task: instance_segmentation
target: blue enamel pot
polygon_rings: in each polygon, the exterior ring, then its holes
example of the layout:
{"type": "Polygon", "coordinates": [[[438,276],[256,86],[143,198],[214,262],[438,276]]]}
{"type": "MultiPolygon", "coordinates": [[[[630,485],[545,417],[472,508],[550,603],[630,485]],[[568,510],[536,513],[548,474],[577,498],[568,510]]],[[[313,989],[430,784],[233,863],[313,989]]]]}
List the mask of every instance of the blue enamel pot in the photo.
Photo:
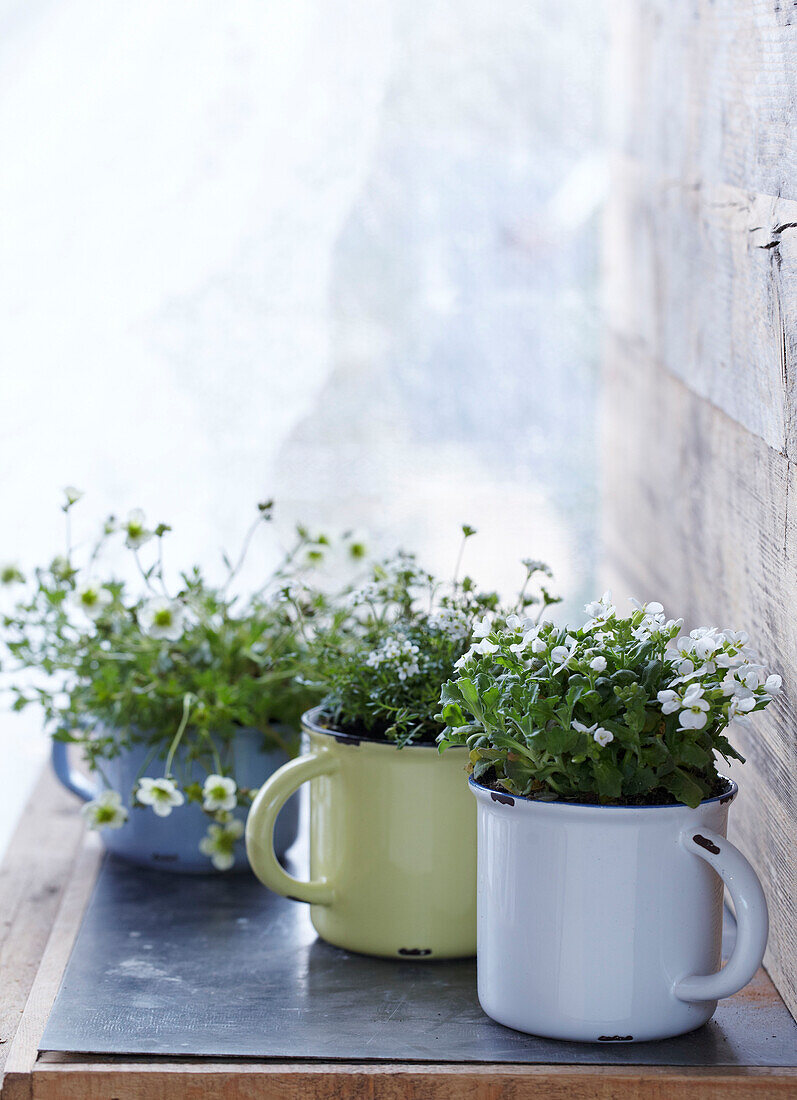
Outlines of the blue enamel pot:
{"type": "MultiPolygon", "coordinates": [[[[200,841],[206,836],[211,819],[196,803],[187,803],[174,809],[168,817],[158,817],[151,808],[132,805],[132,793],[141,775],[163,776],[164,759],[148,760],[153,749],[144,743],[125,748],[114,759],[102,761],[102,778],[97,772],[87,775],[73,767],[66,742],[53,741],[51,755],[54,771],[63,785],[87,803],[109,787],[121,793],[123,803],[129,810],[128,821],[118,829],[104,828],[100,833],[106,849],[123,860],[140,866],[187,874],[216,873],[209,857],[199,852],[200,841]]],[[[256,790],[291,757],[281,749],[263,749],[263,734],[253,730],[240,730],[225,751],[224,759],[239,786],[256,790]]],[[[274,841],[277,854],[281,859],[297,837],[299,800],[295,796],[285,806],[276,824],[274,841]]],[[[208,772],[195,761],[187,765],[184,753],[178,748],[172,770],[182,785],[196,781],[202,784],[208,772]]],[[[235,863],[228,873],[249,870],[242,836],[235,846],[235,863]]],[[[232,813],[242,822],[246,820],[247,807],[239,807],[232,813]]],[[[298,735],[280,728],[283,739],[298,742],[298,735]]]]}

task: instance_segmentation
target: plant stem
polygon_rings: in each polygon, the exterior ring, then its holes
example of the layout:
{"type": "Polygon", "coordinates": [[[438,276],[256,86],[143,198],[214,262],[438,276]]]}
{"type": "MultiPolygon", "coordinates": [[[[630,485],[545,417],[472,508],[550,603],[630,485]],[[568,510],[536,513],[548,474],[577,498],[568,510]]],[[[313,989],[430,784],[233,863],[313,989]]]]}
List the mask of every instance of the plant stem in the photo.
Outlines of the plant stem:
{"type": "Polygon", "coordinates": [[[170,746],[166,761],[165,770],[167,779],[171,774],[171,768],[174,756],[187,726],[190,713],[190,706],[194,696],[188,691],[183,698],[183,711],[180,723],[170,746]]]}
{"type": "Polygon", "coordinates": [[[162,536],[158,536],[158,576],[161,588],[166,598],[170,600],[170,596],[165,584],[164,575],[163,550],[163,540],[162,536]]]}
{"type": "Polygon", "coordinates": [[[463,533],[463,537],[460,543],[459,549],[455,565],[452,581],[452,585],[455,591],[457,588],[459,583],[458,579],[464,553],[465,545],[469,536],[463,533]]]}
{"type": "Polygon", "coordinates": [[[138,551],[134,548],[133,554],[140,573],[148,589],[153,593],[157,594],[157,591],[151,583],[149,577],[144,569],[139,556],[138,551]]]}
{"type": "Polygon", "coordinates": [[[254,535],[261,523],[265,522],[264,514],[258,514],[246,533],[236,563],[229,573],[226,581],[222,588],[222,594],[225,594],[230,584],[241,568],[246,558],[251,541],[254,535]]]}

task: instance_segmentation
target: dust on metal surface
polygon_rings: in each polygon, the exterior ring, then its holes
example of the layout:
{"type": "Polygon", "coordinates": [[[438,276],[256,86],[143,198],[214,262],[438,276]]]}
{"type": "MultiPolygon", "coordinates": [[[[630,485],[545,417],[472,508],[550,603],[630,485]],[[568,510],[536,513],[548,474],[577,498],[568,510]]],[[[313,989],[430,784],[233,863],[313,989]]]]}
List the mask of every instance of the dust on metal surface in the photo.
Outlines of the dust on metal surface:
{"type": "Polygon", "coordinates": [[[474,960],[418,963],[368,958],[339,950],[317,939],[306,906],[275,896],[249,876],[184,877],[136,869],[108,859],[100,874],[42,1041],[41,1050],[141,1055],[228,1056],[273,1059],[464,1062],[791,1066],[797,1063],[797,1027],[782,1003],[753,986],[720,1004],[713,1020],[696,1032],[674,1039],[642,1044],[562,1042],[531,1037],[491,1022],[478,1005],[474,960]]]}

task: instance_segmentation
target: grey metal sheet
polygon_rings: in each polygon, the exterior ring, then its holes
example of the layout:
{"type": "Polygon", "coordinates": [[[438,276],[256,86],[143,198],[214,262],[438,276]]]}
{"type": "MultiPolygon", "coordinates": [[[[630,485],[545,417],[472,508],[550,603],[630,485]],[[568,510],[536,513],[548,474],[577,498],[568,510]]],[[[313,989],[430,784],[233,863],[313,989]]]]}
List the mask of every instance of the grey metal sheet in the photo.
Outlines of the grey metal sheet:
{"type": "Polygon", "coordinates": [[[475,988],[475,964],[471,961],[420,963],[373,959],[344,952],[317,940],[305,906],[276,897],[250,877],[181,878],[161,872],[137,870],[108,859],[102,868],[42,1041],[42,1050],[140,1055],[237,1056],[263,1059],[386,1060],[453,1062],[581,1063],[780,1066],[797,1064],[796,1026],[785,1008],[742,997],[722,1002],[713,1021],[690,1035],[657,1043],[597,1045],[557,1042],[527,1036],[493,1023],[480,1011],[475,988]]]}

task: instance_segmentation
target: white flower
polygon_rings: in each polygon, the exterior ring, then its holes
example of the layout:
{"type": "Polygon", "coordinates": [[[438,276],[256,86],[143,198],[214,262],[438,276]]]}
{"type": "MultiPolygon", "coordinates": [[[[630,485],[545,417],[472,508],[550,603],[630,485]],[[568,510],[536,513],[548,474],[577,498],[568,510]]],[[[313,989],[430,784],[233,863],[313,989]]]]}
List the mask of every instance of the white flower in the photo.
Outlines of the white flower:
{"type": "Polygon", "coordinates": [[[541,642],[541,650],[535,647],[535,642],[540,641],[538,638],[537,628],[533,626],[523,634],[519,642],[514,644],[509,647],[510,651],[520,656],[531,646],[534,652],[538,652],[543,651],[547,648],[544,642],[541,642]]]}
{"type": "Polygon", "coordinates": [[[455,638],[465,637],[469,632],[470,627],[468,618],[464,612],[456,608],[451,608],[443,606],[427,618],[427,625],[431,628],[455,638]]]}
{"type": "Polygon", "coordinates": [[[723,680],[719,686],[724,696],[730,696],[737,692],[740,687],[740,682],[736,679],[734,670],[729,670],[726,674],[723,680]]]}
{"type": "Polygon", "coordinates": [[[568,635],[565,640],[565,644],[555,646],[551,651],[550,658],[553,664],[557,666],[555,673],[564,670],[569,664],[574,655],[577,644],[577,640],[574,636],[568,635]]]}
{"type": "Polygon", "coordinates": [[[419,651],[418,645],[404,639],[393,636],[386,639],[379,648],[371,652],[365,662],[368,667],[377,668],[385,663],[394,665],[397,678],[403,682],[408,678],[420,674],[420,668],[417,658],[419,651]]]}
{"type": "Polygon", "coordinates": [[[756,704],[755,696],[750,692],[743,690],[739,693],[731,697],[728,710],[728,721],[738,719],[740,715],[744,715],[753,710],[756,704]]]}
{"type": "Polygon", "coordinates": [[[484,638],[492,631],[492,616],[487,612],[481,620],[477,620],[472,627],[472,635],[476,638],[484,638]]]}
{"type": "Polygon", "coordinates": [[[679,720],[679,728],[683,730],[690,729],[701,729],[706,725],[707,717],[704,711],[708,709],[708,704],[701,706],[698,704],[682,711],[679,720]]]}
{"type": "Polygon", "coordinates": [[[202,854],[210,857],[213,865],[217,870],[224,871],[229,870],[235,863],[235,843],[243,835],[244,829],[243,822],[234,819],[222,824],[214,823],[209,826],[207,835],[199,842],[199,849],[202,854]]]}
{"type": "Polygon", "coordinates": [[[679,729],[701,729],[706,725],[707,719],[706,712],[710,709],[709,704],[703,697],[703,689],[698,685],[692,684],[687,688],[682,701],[682,708],[679,717],[679,729]]]}
{"type": "Polygon", "coordinates": [[[66,501],[66,508],[70,507],[79,501],[84,496],[84,492],[72,486],[67,486],[63,489],[66,501]]]}
{"type": "Polygon", "coordinates": [[[472,647],[473,652],[480,655],[489,655],[496,652],[499,648],[497,644],[490,642],[488,638],[484,638],[472,647]]]}
{"type": "Polygon", "coordinates": [[[612,732],[607,730],[596,723],[591,726],[587,726],[575,720],[571,723],[577,731],[586,733],[592,736],[593,740],[603,748],[615,738],[612,732]]]}
{"type": "Polygon", "coordinates": [[[630,602],[639,610],[645,613],[646,615],[655,616],[662,614],[664,611],[663,604],[656,602],[642,603],[633,597],[629,597],[630,602]]]}
{"type": "Polygon", "coordinates": [[[644,604],[632,597],[629,597],[631,603],[635,606],[637,611],[642,611],[643,617],[633,631],[633,635],[638,641],[646,642],[652,635],[666,629],[664,618],[664,609],[662,604],[654,601],[644,604]]]}
{"type": "MultiPolygon", "coordinates": [[[[694,637],[679,637],[669,655],[680,678],[673,683],[683,683],[695,678],[699,678],[716,671],[715,661],[706,661],[706,657],[720,644],[718,639],[709,636],[709,632],[705,630],[708,640],[704,643],[694,637]]],[[[693,635],[698,632],[692,631],[693,635]]],[[[700,639],[704,638],[702,633],[700,639]]]]}
{"type": "Polygon", "coordinates": [[[726,668],[737,668],[746,662],[743,653],[736,652],[732,649],[724,649],[715,653],[714,658],[714,663],[717,667],[726,668]]]}
{"type": "Polygon", "coordinates": [[[216,774],[211,774],[206,777],[203,787],[203,810],[208,811],[229,811],[234,809],[237,804],[237,785],[234,779],[216,774]]]}
{"type": "Polygon", "coordinates": [[[511,614],[507,617],[506,624],[506,629],[510,631],[520,630],[523,634],[527,636],[537,632],[538,627],[534,619],[526,616],[521,617],[516,614],[511,614]]]}
{"type": "Polygon", "coordinates": [[[121,803],[121,794],[114,790],[108,790],[103,792],[95,799],[85,804],[81,809],[81,813],[89,829],[94,830],[104,828],[118,829],[124,825],[128,817],[128,811],[121,803]]]}
{"type": "Polygon", "coordinates": [[[87,582],[75,589],[72,599],[75,604],[90,619],[95,620],[99,618],[112,601],[112,597],[109,591],[98,584],[93,582],[87,582]]]}
{"type": "Polygon", "coordinates": [[[153,638],[165,639],[171,641],[176,641],[182,636],[183,630],[184,610],[183,605],[176,601],[156,597],[148,602],[141,610],[139,614],[139,619],[142,629],[153,638]]]}
{"type": "Polygon", "coordinates": [[[0,585],[7,586],[24,582],[24,576],[19,567],[15,562],[8,562],[0,566],[0,585]]]}
{"type": "Polygon", "coordinates": [[[605,671],[607,664],[605,657],[598,655],[591,660],[590,667],[593,671],[600,672],[598,673],[605,671]]]}
{"type": "Polygon", "coordinates": [[[760,687],[765,683],[767,676],[765,668],[760,665],[749,664],[739,667],[736,671],[736,676],[748,689],[754,690],[760,687]]]}
{"type": "Polygon", "coordinates": [[[662,714],[668,715],[680,709],[682,700],[676,691],[668,689],[658,691],[657,698],[661,705],[662,714]]]}
{"type": "Polygon", "coordinates": [[[688,658],[692,656],[694,649],[694,640],[686,636],[682,636],[677,638],[674,644],[675,651],[678,657],[682,659],[688,658]]]}
{"type": "Polygon", "coordinates": [[[694,650],[695,654],[700,661],[705,661],[711,658],[716,651],[720,648],[721,643],[719,638],[712,634],[706,634],[695,641],[694,650]]]}
{"type": "Polygon", "coordinates": [[[548,647],[546,641],[537,635],[532,641],[531,647],[534,654],[541,654],[547,651],[548,647]]]}
{"type": "Polygon", "coordinates": [[[172,780],[164,777],[159,779],[147,778],[141,778],[136,794],[138,801],[145,806],[151,806],[157,816],[164,817],[169,816],[174,807],[182,805],[185,801],[185,797],[177,788],[172,780]]]}
{"type": "Polygon", "coordinates": [[[467,651],[463,653],[455,663],[454,668],[461,668],[471,660],[474,654],[474,648],[472,645],[467,651]]]}
{"type": "Polygon", "coordinates": [[[766,680],[764,686],[766,693],[770,696],[775,696],[780,692],[782,685],[782,678],[776,674],[770,674],[766,680]]]}
{"type": "Polygon", "coordinates": [[[694,667],[691,661],[685,660],[677,663],[684,670],[682,675],[672,681],[673,685],[683,684],[703,677],[716,672],[716,665],[714,661],[707,662],[704,664],[694,667]]]}
{"type": "Polygon", "coordinates": [[[128,515],[127,519],[122,526],[122,528],[126,534],[125,544],[132,549],[137,550],[153,537],[153,532],[147,529],[145,525],[145,515],[143,510],[137,508],[132,510],[128,515]]]}
{"type": "Polygon", "coordinates": [[[593,601],[587,604],[584,609],[590,620],[586,625],[587,630],[595,625],[606,621],[616,614],[616,609],[612,603],[612,595],[610,590],[607,590],[599,600],[593,601]]]}
{"type": "Polygon", "coordinates": [[[368,554],[368,536],[362,530],[347,530],[343,536],[343,541],[348,558],[355,561],[360,561],[366,558],[368,554]]]}

